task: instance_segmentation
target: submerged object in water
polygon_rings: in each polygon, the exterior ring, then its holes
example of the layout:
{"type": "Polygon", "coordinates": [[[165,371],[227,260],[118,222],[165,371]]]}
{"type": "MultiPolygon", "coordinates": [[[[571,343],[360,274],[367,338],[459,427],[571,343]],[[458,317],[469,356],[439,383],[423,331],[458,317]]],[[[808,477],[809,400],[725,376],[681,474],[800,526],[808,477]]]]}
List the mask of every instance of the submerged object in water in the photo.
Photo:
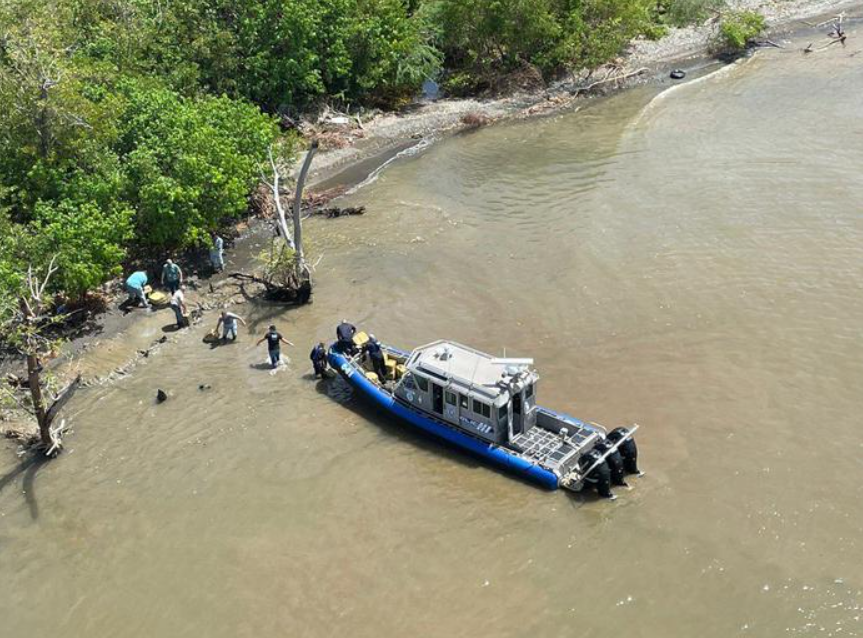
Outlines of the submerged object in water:
{"type": "Polygon", "coordinates": [[[625,485],[624,475],[633,467],[637,473],[637,453],[632,437],[638,426],[614,429],[614,439],[603,426],[582,421],[537,405],[535,391],[539,376],[532,368],[533,359],[497,358],[451,341],[435,341],[410,353],[380,343],[385,359],[385,377],[381,382],[370,359],[355,347],[333,344],[328,353],[329,364],[358,392],[380,409],[425,432],[550,489],[564,488],[575,492],[593,486],[601,496],[612,499],[611,485],[625,485]],[[621,449],[631,441],[625,452],[621,449]]]}

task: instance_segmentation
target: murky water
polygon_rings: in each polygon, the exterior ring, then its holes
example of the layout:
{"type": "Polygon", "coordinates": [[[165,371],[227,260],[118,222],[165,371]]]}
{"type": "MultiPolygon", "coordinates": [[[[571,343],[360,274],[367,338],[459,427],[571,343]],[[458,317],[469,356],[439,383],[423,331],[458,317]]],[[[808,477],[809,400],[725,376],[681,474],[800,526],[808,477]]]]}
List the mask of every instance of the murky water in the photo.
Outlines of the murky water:
{"type": "Polygon", "coordinates": [[[365,217],[314,222],[307,229],[322,260],[314,305],[297,310],[241,306],[257,336],[274,320],[296,344],[290,367],[272,376],[262,366],[267,354],[246,331],[238,344],[211,350],[200,341],[208,326],[198,326],[144,361],[131,378],[83,393],[74,405],[76,433],[63,460],[18,472],[8,453],[0,460],[0,635],[5,636],[123,637],[417,636],[754,636],[863,634],[863,439],[859,424],[863,406],[863,171],[863,57],[833,49],[810,57],[778,50],[658,96],[663,87],[642,88],[555,118],[496,127],[454,139],[394,165],[350,199],[370,206],[365,217]],[[613,504],[539,490],[407,431],[349,399],[342,386],[318,384],[307,377],[307,352],[342,316],[403,347],[446,336],[493,352],[535,357],[541,374],[540,403],[608,424],[638,421],[645,477],[613,504]],[[172,391],[168,403],[153,405],[157,386],[172,391]]]}

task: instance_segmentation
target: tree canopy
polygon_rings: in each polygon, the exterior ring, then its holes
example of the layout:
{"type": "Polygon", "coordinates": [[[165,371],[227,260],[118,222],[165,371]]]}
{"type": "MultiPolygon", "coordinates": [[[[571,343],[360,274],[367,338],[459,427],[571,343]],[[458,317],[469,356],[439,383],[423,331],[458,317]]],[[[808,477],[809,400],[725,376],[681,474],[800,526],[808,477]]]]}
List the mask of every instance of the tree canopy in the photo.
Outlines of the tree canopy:
{"type": "Polygon", "coordinates": [[[54,256],[59,270],[51,280],[52,288],[74,297],[118,274],[130,253],[146,251],[153,254],[207,244],[210,231],[243,213],[269,147],[276,142],[291,148],[275,124],[281,115],[302,113],[321,100],[391,107],[415,95],[426,78],[442,78],[451,91],[475,91],[488,77],[531,64],[548,77],[565,68],[597,65],[617,55],[633,36],[658,34],[665,24],[699,19],[720,0],[171,0],[6,0],[0,4],[0,282],[4,294],[16,285],[14,273],[29,264],[42,267],[54,256]]]}

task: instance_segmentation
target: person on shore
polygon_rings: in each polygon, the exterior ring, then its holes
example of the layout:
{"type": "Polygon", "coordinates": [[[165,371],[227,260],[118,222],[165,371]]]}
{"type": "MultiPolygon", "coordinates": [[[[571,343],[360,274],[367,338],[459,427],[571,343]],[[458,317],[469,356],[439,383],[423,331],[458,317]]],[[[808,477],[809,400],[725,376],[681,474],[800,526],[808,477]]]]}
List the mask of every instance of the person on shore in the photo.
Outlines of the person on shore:
{"type": "Polygon", "coordinates": [[[187,313],[187,307],[184,298],[184,286],[180,285],[176,291],[171,295],[170,305],[175,314],[177,328],[182,330],[186,325],[185,317],[187,313]]]}
{"type": "Polygon", "coordinates": [[[170,259],[168,259],[164,265],[162,270],[161,281],[162,285],[166,287],[172,295],[179,289],[182,284],[183,278],[183,273],[179,266],[170,259]]]}
{"type": "Polygon", "coordinates": [[[322,340],[313,348],[310,354],[310,359],[313,364],[315,378],[319,377],[324,378],[328,365],[326,348],[325,344],[322,340]]]}
{"type": "Polygon", "coordinates": [[[210,251],[210,260],[212,268],[216,272],[221,272],[224,268],[223,249],[224,251],[224,240],[217,234],[213,232],[212,239],[212,247],[210,251]]]}
{"type": "Polygon", "coordinates": [[[267,333],[255,345],[259,345],[265,341],[267,341],[270,362],[273,369],[277,368],[280,360],[280,344],[283,343],[290,346],[294,346],[293,343],[285,339],[277,330],[276,325],[271,325],[267,333]]]}
{"type": "Polygon", "coordinates": [[[136,271],[129,276],[125,283],[126,290],[129,295],[128,302],[136,304],[149,309],[150,306],[144,289],[148,282],[147,274],[143,271],[136,271]]]}
{"type": "Polygon", "coordinates": [[[222,340],[222,344],[227,343],[227,340],[236,341],[238,333],[237,330],[237,321],[239,321],[246,327],[246,321],[240,316],[224,310],[221,313],[215,330],[217,334],[220,327],[223,329],[222,340]]]}
{"type": "Polygon", "coordinates": [[[340,352],[347,354],[353,354],[357,351],[353,339],[357,331],[355,326],[351,324],[345,319],[336,328],[337,344],[340,352]]]}
{"type": "Polygon", "coordinates": [[[364,349],[371,361],[373,369],[382,384],[386,381],[386,370],[384,354],[380,344],[377,340],[374,335],[369,335],[369,341],[364,345],[364,349]]]}

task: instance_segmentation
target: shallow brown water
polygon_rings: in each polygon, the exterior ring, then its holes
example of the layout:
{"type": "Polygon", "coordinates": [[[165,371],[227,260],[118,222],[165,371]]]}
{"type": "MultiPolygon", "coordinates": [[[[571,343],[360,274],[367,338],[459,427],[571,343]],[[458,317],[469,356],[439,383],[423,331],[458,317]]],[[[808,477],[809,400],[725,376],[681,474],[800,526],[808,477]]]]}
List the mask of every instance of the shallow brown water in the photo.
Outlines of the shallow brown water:
{"type": "Polygon", "coordinates": [[[860,433],[863,371],[863,119],[863,58],[838,49],[809,58],[778,50],[663,94],[658,86],[629,92],[571,114],[488,129],[451,140],[397,163],[349,199],[370,206],[366,217],[314,222],[307,231],[323,255],[314,305],[297,310],[241,307],[258,335],[274,320],[297,345],[290,367],[273,376],[259,368],[267,354],[244,332],[240,343],[211,350],[199,341],[210,325],[196,327],[146,360],[129,379],[84,392],[73,408],[76,430],[69,452],[58,462],[17,473],[8,453],[0,463],[0,635],[85,637],[456,636],[695,636],[861,635],[863,610],[863,437],[860,433]],[[386,341],[407,347],[442,337],[538,361],[540,403],[607,424],[638,421],[645,477],[613,504],[537,489],[409,432],[351,400],[342,384],[322,385],[307,378],[307,350],[346,316],[386,341]],[[153,405],[156,387],[171,389],[169,403],[153,405]]]}

